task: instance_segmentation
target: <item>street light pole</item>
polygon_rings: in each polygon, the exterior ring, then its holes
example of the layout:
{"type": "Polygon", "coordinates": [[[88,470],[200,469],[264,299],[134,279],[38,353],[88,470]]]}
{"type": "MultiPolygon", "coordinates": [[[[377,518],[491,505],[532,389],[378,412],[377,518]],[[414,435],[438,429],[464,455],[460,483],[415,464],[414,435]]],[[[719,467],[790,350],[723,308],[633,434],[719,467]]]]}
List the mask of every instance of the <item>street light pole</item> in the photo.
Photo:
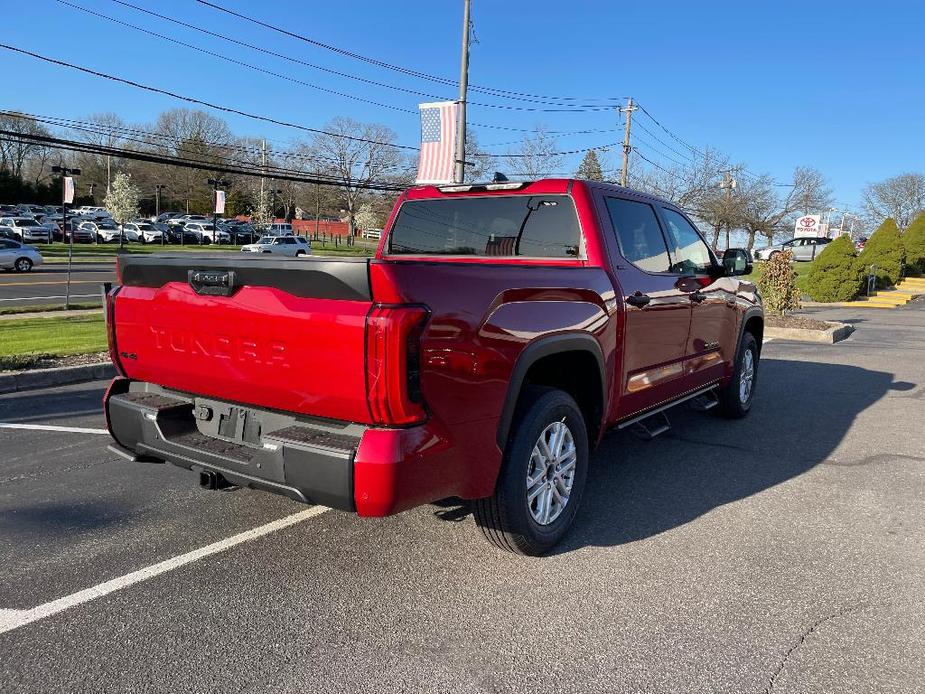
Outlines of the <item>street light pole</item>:
{"type": "MultiPolygon", "coordinates": [[[[52,172],[61,174],[62,178],[62,234],[67,233],[67,204],[69,203],[68,196],[68,175],[75,176],[81,174],[80,168],[70,168],[62,166],[52,166],[52,172]]],[[[72,230],[68,237],[68,257],[66,283],[65,310],[69,310],[72,266],[74,234],[72,230]]],[[[73,200],[73,189],[71,189],[71,203],[73,200]]]]}

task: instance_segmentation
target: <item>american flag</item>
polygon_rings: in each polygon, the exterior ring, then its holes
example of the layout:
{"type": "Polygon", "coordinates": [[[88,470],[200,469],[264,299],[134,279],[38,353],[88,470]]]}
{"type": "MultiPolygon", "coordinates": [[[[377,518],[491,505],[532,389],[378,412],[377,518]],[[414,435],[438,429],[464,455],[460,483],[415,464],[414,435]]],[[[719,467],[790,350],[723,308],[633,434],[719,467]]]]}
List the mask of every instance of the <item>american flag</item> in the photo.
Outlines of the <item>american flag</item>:
{"type": "Polygon", "coordinates": [[[449,101],[420,104],[421,124],[421,140],[419,164],[416,182],[420,184],[438,184],[454,182],[455,147],[457,123],[457,102],[449,101]]]}

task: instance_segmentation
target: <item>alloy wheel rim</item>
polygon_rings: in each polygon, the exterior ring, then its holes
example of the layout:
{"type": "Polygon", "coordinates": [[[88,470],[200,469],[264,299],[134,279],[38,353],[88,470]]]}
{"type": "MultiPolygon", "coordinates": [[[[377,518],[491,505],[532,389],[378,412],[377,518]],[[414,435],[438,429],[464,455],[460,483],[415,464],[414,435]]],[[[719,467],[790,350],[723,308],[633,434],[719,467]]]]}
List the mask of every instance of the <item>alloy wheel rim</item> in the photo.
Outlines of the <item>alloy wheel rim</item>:
{"type": "Polygon", "coordinates": [[[739,396],[741,404],[747,404],[751,396],[754,379],[754,356],[751,349],[746,349],[743,355],[743,360],[739,385],[739,396]]]}
{"type": "Polygon", "coordinates": [[[551,524],[562,514],[568,503],[574,482],[577,462],[577,451],[572,433],[563,420],[548,424],[540,434],[532,450],[526,477],[526,497],[529,510],[534,521],[543,526],[551,524]]]}
{"type": "Polygon", "coordinates": [[[28,269],[29,265],[28,261],[24,260],[20,260],[19,262],[18,260],[17,266],[20,271],[24,271],[28,269]]]}

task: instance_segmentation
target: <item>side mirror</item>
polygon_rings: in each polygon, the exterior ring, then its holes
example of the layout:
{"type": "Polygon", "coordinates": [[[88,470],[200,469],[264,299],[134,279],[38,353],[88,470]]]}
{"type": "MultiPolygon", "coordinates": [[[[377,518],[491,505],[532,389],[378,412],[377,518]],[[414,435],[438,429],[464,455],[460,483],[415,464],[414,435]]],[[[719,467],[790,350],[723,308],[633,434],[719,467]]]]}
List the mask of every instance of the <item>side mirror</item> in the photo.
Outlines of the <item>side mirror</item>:
{"type": "Polygon", "coordinates": [[[726,276],[738,276],[750,274],[753,269],[751,253],[747,249],[734,248],[725,250],[722,261],[726,276]]]}

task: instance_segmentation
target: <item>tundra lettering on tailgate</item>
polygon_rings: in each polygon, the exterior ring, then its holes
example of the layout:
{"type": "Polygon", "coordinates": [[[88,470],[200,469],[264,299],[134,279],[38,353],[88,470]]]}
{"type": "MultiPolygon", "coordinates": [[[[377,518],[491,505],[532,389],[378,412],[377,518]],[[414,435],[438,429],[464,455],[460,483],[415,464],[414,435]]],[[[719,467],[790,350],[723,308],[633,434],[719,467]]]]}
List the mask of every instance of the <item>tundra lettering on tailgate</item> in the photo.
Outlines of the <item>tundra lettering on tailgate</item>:
{"type": "Polygon", "coordinates": [[[180,329],[157,326],[151,326],[155,349],[190,355],[200,355],[208,357],[232,359],[245,362],[289,368],[288,351],[284,341],[229,335],[206,335],[180,329]]]}

